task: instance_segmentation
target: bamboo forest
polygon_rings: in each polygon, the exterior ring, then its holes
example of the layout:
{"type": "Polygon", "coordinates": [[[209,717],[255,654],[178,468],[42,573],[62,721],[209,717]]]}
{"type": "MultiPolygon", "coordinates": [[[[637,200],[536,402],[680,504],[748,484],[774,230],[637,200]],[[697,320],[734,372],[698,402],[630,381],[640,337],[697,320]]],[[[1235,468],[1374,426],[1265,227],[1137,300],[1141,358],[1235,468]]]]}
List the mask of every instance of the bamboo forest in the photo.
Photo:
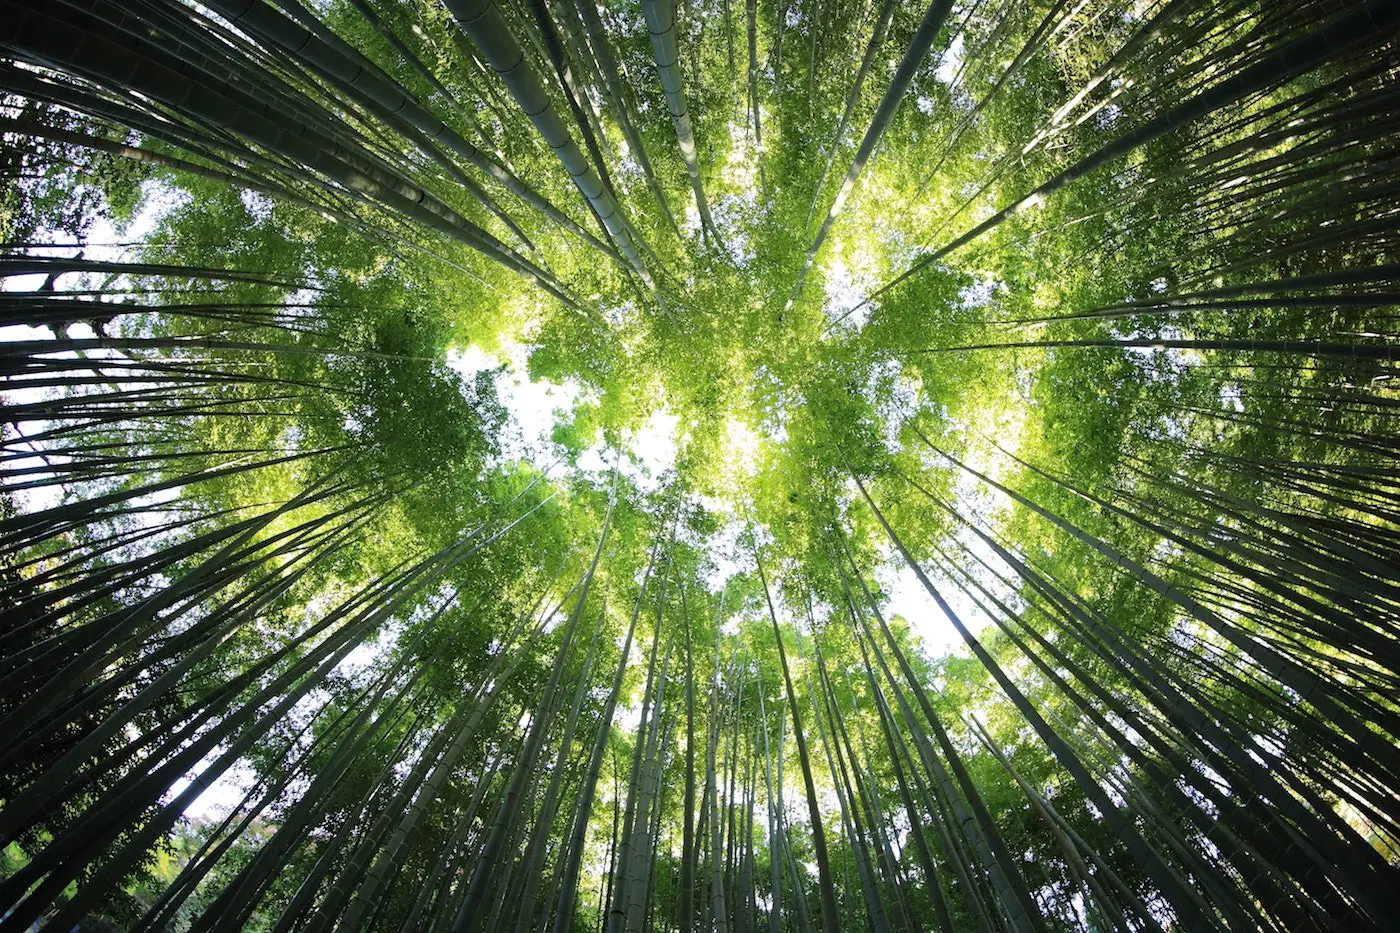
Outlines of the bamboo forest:
{"type": "Polygon", "coordinates": [[[996,933],[1400,931],[1400,0],[0,0],[0,932],[267,933],[996,933]]]}

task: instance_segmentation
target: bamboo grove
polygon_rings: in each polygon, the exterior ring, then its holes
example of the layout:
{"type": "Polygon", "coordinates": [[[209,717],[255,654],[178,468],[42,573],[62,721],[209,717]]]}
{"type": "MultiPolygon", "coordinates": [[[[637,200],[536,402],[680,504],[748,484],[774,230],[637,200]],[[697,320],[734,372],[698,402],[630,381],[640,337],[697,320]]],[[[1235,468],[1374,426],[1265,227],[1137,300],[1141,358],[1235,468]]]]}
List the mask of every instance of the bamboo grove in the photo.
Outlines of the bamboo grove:
{"type": "Polygon", "coordinates": [[[1400,300],[1400,3],[1395,0],[607,0],[0,0],[0,471],[0,930],[724,933],[1383,930],[1400,928],[1400,446],[1395,316],[1400,300]],[[539,439],[521,415],[529,386],[553,386],[539,439]]]}

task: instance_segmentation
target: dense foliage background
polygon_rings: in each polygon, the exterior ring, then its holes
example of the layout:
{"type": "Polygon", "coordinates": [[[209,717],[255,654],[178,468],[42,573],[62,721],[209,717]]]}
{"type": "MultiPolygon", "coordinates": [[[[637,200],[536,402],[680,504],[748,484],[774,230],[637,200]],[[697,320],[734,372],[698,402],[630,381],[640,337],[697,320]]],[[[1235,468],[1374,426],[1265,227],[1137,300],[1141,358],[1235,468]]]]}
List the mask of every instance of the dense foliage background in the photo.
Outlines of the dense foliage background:
{"type": "Polygon", "coordinates": [[[0,409],[0,929],[269,930],[735,931],[1366,930],[1400,925],[1400,511],[1395,344],[1400,3],[1390,0],[931,0],[619,0],[0,0],[0,409]]]}

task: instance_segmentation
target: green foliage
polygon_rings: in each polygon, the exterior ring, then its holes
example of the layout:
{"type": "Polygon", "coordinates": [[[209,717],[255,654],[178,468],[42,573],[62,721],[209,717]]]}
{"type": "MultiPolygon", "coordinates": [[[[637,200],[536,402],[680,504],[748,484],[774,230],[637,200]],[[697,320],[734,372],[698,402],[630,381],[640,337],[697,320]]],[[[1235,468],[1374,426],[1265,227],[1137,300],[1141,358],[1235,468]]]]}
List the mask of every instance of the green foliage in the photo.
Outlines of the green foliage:
{"type": "Polygon", "coordinates": [[[0,510],[0,805],[0,931],[40,921],[149,930],[523,930],[655,928],[953,930],[1384,928],[1394,916],[1398,813],[1394,328],[1394,48],[1381,4],[957,3],[797,289],[809,248],[925,8],[896,4],[885,41],[868,47],[880,3],[759,2],[750,63],[747,6],[726,0],[678,4],[681,69],[713,231],[701,217],[639,4],[498,4],[507,36],[474,32],[471,4],[367,0],[188,7],[93,0],[92,11],[34,11],[3,33],[4,148],[0,155],[0,233],[7,246],[3,506],[0,510]],[[531,121],[556,113],[619,205],[604,223],[531,121]],[[228,822],[188,821],[202,768],[244,799],[228,822]],[[131,252],[86,243],[99,220],[120,232],[141,215],[152,232],[131,252]],[[547,381],[571,398],[540,421],[528,400],[547,381]],[[45,36],[92,37],[66,60],[45,36]]]}

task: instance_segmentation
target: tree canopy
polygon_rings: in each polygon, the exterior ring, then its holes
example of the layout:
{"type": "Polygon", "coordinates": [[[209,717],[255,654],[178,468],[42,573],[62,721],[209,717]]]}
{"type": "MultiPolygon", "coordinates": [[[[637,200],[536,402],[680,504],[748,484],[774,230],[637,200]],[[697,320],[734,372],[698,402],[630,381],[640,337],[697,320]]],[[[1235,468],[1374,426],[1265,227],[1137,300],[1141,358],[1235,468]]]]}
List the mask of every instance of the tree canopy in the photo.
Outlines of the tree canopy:
{"type": "Polygon", "coordinates": [[[679,0],[0,0],[0,931],[63,930],[725,933],[1392,930],[1400,921],[1400,437],[1395,324],[1400,298],[1400,3],[1395,0],[679,0]]]}

